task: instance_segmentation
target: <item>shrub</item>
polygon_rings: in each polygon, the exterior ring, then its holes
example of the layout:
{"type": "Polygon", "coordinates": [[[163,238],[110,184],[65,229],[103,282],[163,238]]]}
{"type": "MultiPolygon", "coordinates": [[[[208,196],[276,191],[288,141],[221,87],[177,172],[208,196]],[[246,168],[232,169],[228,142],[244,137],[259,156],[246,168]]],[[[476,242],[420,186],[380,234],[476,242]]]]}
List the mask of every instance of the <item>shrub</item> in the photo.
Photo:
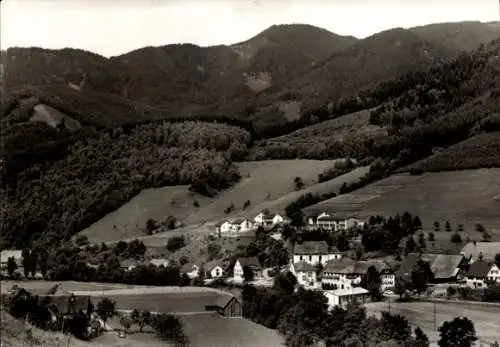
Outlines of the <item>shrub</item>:
{"type": "Polygon", "coordinates": [[[175,236],[170,238],[169,238],[167,242],[167,250],[169,250],[171,252],[175,252],[180,249],[186,246],[186,242],[184,236],[175,236]]]}
{"type": "Polygon", "coordinates": [[[451,242],[456,243],[460,243],[462,242],[462,238],[461,237],[458,233],[454,233],[451,237],[451,242]]]}

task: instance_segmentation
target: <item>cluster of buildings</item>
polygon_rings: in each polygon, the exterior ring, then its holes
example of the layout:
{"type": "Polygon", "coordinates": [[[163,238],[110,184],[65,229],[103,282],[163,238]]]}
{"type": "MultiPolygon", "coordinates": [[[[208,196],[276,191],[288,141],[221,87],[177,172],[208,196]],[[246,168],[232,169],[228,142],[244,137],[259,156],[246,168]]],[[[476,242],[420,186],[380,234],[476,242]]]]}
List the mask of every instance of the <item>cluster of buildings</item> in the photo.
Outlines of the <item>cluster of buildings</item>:
{"type": "Polygon", "coordinates": [[[315,217],[311,216],[307,218],[306,229],[317,229],[330,231],[334,232],[338,232],[345,231],[352,228],[357,227],[362,228],[366,222],[353,216],[340,216],[332,215],[326,212],[324,212],[315,217]]]}
{"type": "Polygon", "coordinates": [[[256,230],[258,227],[271,228],[289,223],[288,218],[279,214],[274,214],[267,211],[263,211],[257,215],[253,218],[240,218],[228,219],[217,225],[217,233],[223,233],[246,232],[256,230]]]}

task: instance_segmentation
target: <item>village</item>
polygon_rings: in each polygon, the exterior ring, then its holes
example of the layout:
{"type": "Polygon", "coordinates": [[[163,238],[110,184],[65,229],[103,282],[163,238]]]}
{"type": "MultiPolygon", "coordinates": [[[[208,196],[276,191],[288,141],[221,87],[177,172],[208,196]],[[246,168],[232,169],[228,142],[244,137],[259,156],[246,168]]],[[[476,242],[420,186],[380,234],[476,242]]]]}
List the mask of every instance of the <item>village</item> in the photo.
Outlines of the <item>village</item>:
{"type": "MultiPolygon", "coordinates": [[[[330,246],[323,240],[297,242],[295,245],[284,241],[281,232],[285,227],[289,227],[290,219],[277,213],[273,214],[266,210],[251,218],[241,218],[227,219],[216,225],[212,237],[231,237],[254,236],[256,232],[263,231],[270,237],[282,243],[284,248],[288,249],[289,259],[288,264],[278,267],[265,268],[257,257],[238,257],[229,267],[216,260],[203,264],[191,262],[183,264],[180,268],[181,275],[193,281],[198,279],[198,285],[209,285],[214,282],[221,284],[240,285],[247,283],[257,286],[272,286],[275,273],[289,271],[296,277],[298,285],[306,289],[319,290],[326,296],[330,307],[340,306],[345,308],[349,303],[355,302],[363,304],[377,297],[406,296],[418,293],[419,297],[447,297],[456,292],[458,288],[483,289],[500,283],[500,269],[497,263],[500,250],[500,242],[467,242],[459,254],[446,254],[419,252],[409,252],[405,255],[363,259],[352,252],[341,251],[335,246],[330,246]],[[414,273],[427,269],[431,272],[421,280],[414,273]],[[371,277],[377,288],[367,281],[367,277],[371,277]],[[421,269],[423,263],[425,268],[421,269]]],[[[368,221],[349,216],[338,218],[324,211],[317,216],[307,216],[306,222],[299,232],[305,234],[315,231],[324,233],[349,235],[348,241],[352,245],[360,242],[360,232],[368,221]]],[[[19,250],[2,250],[1,255],[1,269],[6,274],[10,262],[16,262],[14,278],[20,279],[23,265],[23,252],[19,250]]],[[[139,260],[129,259],[121,261],[120,266],[124,272],[129,272],[141,265],[165,268],[169,266],[169,259],[139,260]]],[[[403,239],[400,246],[404,248],[403,239]]],[[[34,278],[42,278],[40,274],[34,278]]],[[[95,264],[88,265],[97,268],[95,264]]]]}

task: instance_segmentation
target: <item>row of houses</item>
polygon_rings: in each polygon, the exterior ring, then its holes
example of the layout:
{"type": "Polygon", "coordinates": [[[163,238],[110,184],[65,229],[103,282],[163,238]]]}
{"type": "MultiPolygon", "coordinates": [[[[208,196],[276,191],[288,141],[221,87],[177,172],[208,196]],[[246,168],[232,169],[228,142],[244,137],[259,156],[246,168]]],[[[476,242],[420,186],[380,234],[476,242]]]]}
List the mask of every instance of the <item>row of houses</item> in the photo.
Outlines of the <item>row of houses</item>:
{"type": "Polygon", "coordinates": [[[238,232],[245,232],[254,230],[261,226],[265,228],[270,228],[288,223],[289,223],[289,219],[286,217],[279,214],[273,214],[267,211],[263,211],[253,218],[240,218],[228,219],[217,225],[217,232],[223,233],[238,232]]]}
{"type": "Polygon", "coordinates": [[[357,218],[353,216],[340,216],[332,215],[326,212],[324,212],[316,216],[310,216],[307,218],[306,229],[317,229],[335,232],[345,231],[352,228],[357,227],[362,228],[366,223],[365,221],[357,218]]]}

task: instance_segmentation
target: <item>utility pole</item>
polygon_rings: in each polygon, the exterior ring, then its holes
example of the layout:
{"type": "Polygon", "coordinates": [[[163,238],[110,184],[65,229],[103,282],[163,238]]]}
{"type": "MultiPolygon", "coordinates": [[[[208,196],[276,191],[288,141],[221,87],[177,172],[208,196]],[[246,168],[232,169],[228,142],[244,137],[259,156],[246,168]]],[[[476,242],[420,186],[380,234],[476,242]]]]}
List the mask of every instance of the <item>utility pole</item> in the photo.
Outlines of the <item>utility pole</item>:
{"type": "Polygon", "coordinates": [[[434,313],[434,330],[437,331],[437,327],[435,326],[437,326],[436,322],[437,324],[436,319],[436,302],[433,303],[434,305],[433,309],[434,313]]]}

